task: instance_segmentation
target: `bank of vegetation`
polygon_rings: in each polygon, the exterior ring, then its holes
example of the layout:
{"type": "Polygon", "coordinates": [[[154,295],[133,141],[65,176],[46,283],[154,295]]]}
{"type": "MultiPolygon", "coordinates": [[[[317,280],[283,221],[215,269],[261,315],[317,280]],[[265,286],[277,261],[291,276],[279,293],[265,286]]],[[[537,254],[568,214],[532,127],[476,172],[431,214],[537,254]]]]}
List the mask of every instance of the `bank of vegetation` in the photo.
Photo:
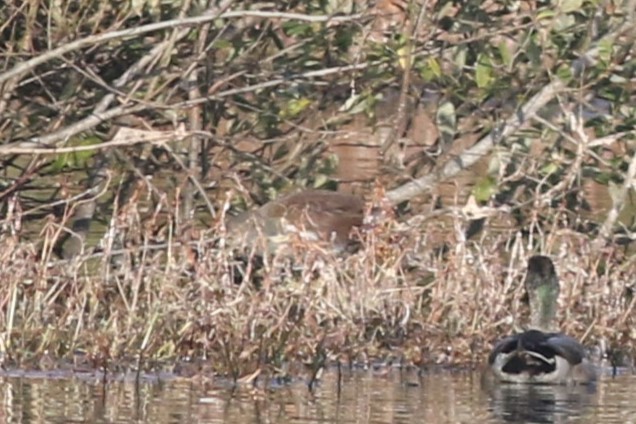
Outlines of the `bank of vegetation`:
{"type": "Polygon", "coordinates": [[[4,369],[167,369],[186,374],[223,374],[239,379],[315,372],[328,363],[397,363],[424,367],[480,364],[494,340],[524,325],[527,312],[521,285],[526,257],[537,252],[550,254],[562,279],[560,327],[618,365],[630,365],[634,350],[633,182],[635,177],[634,1],[375,1],[209,2],[25,2],[8,0],[0,13],[1,40],[0,97],[0,352],[4,369]],[[392,213],[357,233],[358,250],[342,254],[297,240],[284,253],[270,255],[234,242],[224,218],[303,186],[352,192],[374,202],[387,198],[392,213]]]}

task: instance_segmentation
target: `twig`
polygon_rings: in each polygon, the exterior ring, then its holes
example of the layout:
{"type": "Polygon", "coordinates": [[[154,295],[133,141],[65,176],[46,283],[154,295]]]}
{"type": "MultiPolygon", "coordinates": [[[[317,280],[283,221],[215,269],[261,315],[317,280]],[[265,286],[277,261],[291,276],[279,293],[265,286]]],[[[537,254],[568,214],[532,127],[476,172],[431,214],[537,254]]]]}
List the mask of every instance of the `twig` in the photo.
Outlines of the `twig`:
{"type": "Polygon", "coordinates": [[[69,43],[14,66],[11,70],[0,74],[0,84],[26,72],[30,71],[42,64],[68,53],[88,46],[92,46],[116,39],[132,37],[147,33],[175,27],[189,27],[207,23],[217,19],[226,19],[254,17],[276,19],[297,20],[309,22],[321,22],[342,23],[354,21],[364,16],[360,14],[334,17],[323,15],[311,15],[292,13],[261,11],[241,10],[225,12],[219,15],[206,15],[195,17],[177,19],[145,25],[138,27],[96,35],[92,35],[69,43]]]}
{"type": "Polygon", "coordinates": [[[624,206],[629,190],[635,185],[636,173],[636,154],[634,154],[632,158],[624,181],[622,187],[618,190],[616,194],[612,195],[612,208],[608,213],[606,219],[601,227],[597,237],[592,244],[594,250],[600,249],[605,243],[612,233],[612,230],[624,206]]]}
{"type": "MultiPolygon", "coordinates": [[[[61,130],[43,137],[33,137],[25,143],[13,144],[5,147],[11,146],[25,148],[42,147],[41,145],[50,145],[62,140],[66,140],[74,135],[87,130],[108,119],[144,110],[147,106],[138,105],[134,108],[122,106],[106,111],[110,104],[114,101],[116,93],[112,92],[103,97],[95,107],[91,115],[61,130]]],[[[167,51],[171,51],[170,45],[188,35],[190,29],[186,29],[177,32],[163,42],[158,44],[149,52],[131,66],[117,79],[112,83],[115,89],[121,88],[148,65],[167,51]]],[[[232,0],[226,0],[220,4],[207,10],[203,16],[212,17],[218,17],[225,9],[231,5],[232,0]]],[[[51,53],[67,47],[67,45],[51,51],[51,53]]],[[[0,155],[4,150],[0,148],[0,155]]],[[[186,18],[180,17],[178,21],[186,18]]],[[[108,35],[104,34],[96,37],[108,35]]]]}
{"type": "Polygon", "coordinates": [[[5,146],[0,146],[0,155],[7,154],[21,154],[36,155],[72,153],[97,150],[120,146],[130,146],[141,143],[148,144],[162,144],[173,141],[178,141],[193,134],[178,129],[174,131],[162,131],[154,137],[122,138],[117,138],[110,141],[104,142],[98,144],[78,146],[58,147],[53,146],[49,147],[29,147],[30,143],[16,143],[5,146]]]}
{"type": "MultiPolygon", "coordinates": [[[[35,149],[41,149],[45,153],[52,153],[52,150],[42,148],[67,139],[81,132],[86,131],[105,121],[124,115],[136,113],[157,106],[149,103],[132,106],[118,106],[103,112],[97,112],[109,97],[114,95],[108,94],[98,105],[95,112],[82,120],[53,133],[47,135],[31,138],[26,141],[14,143],[7,145],[0,145],[0,155],[20,152],[24,149],[31,151],[35,149]]],[[[296,76],[284,79],[282,78],[268,81],[250,86],[222,91],[214,95],[206,96],[196,100],[190,100],[162,107],[174,109],[192,107],[213,100],[218,100],[239,94],[256,91],[266,88],[273,87],[286,83],[292,83],[296,80],[341,73],[365,68],[377,64],[376,62],[337,67],[303,73],[296,76]]],[[[79,151],[83,149],[72,150],[79,151]]],[[[84,146],[89,150],[88,146],[84,146]]]]}
{"type": "MultiPolygon", "coordinates": [[[[134,106],[119,106],[102,113],[94,113],[85,119],[47,136],[33,138],[28,141],[9,144],[0,146],[0,155],[8,154],[12,152],[16,149],[35,149],[52,144],[57,141],[66,140],[79,133],[87,130],[103,122],[116,117],[124,115],[131,114],[145,110],[149,106],[143,105],[136,105],[134,106]]],[[[52,150],[48,149],[49,153],[52,150]]]]}
{"type": "MultiPolygon", "coordinates": [[[[226,0],[220,6],[209,9],[204,15],[190,18],[182,18],[146,25],[139,27],[90,36],[64,45],[19,64],[8,71],[0,74],[0,90],[3,83],[19,77],[25,73],[48,61],[58,58],[67,53],[86,47],[121,38],[131,37],[168,28],[187,27],[208,23],[216,19],[246,18],[250,17],[301,20],[311,22],[328,22],[339,23],[353,21],[360,18],[359,14],[346,17],[333,17],[322,15],[317,16],[289,13],[262,11],[231,11],[223,13],[218,13],[231,5],[232,0],[226,0]]],[[[115,93],[109,93],[99,102],[93,111],[92,115],[61,130],[45,136],[32,138],[27,141],[7,146],[0,146],[0,155],[10,153],[5,148],[35,148],[53,144],[59,141],[65,140],[81,132],[92,128],[100,123],[113,118],[142,111],[150,107],[141,105],[131,106],[121,106],[106,110],[115,98],[115,93]]],[[[146,55],[132,66],[120,77],[113,84],[115,88],[121,88],[137,73],[156,58],[168,50],[167,46],[184,37],[189,33],[189,28],[176,33],[167,40],[157,45],[146,55]]],[[[276,81],[274,85],[282,84],[285,80],[281,79],[276,81]]],[[[198,104],[207,101],[203,99],[198,104]]]]}

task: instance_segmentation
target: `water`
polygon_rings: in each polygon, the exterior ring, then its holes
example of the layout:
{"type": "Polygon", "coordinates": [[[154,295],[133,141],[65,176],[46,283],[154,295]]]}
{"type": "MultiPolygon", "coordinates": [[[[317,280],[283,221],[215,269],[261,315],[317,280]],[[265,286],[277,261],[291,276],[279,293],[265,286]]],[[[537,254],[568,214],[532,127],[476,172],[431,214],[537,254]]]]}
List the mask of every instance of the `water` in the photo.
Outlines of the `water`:
{"type": "Polygon", "coordinates": [[[383,375],[371,372],[357,371],[343,375],[340,396],[336,372],[328,372],[312,394],[302,382],[270,388],[232,387],[224,383],[201,379],[147,378],[136,384],[131,378],[105,382],[98,378],[33,374],[18,377],[0,376],[0,423],[32,422],[61,423],[248,423],[472,423],[550,423],[557,422],[580,423],[636,423],[636,376],[627,374],[601,380],[595,388],[579,387],[526,386],[505,385],[486,392],[481,386],[478,373],[436,373],[422,376],[401,374],[397,370],[383,375]]]}

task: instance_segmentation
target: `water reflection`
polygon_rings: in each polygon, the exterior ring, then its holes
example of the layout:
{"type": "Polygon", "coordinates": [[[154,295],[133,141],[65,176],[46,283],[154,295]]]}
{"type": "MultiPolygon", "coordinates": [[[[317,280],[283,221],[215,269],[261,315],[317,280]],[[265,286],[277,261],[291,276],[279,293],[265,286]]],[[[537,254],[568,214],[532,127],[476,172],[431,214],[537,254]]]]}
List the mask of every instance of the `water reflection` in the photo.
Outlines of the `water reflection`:
{"type": "Polygon", "coordinates": [[[19,376],[0,375],[0,423],[28,422],[157,423],[359,423],[495,423],[516,422],[541,423],[564,422],[591,423],[623,423],[636,421],[636,409],[632,396],[636,389],[636,377],[629,375],[602,379],[595,388],[582,386],[570,387],[504,385],[487,389],[481,387],[479,375],[471,373],[436,373],[422,376],[395,371],[382,375],[372,372],[355,371],[343,374],[340,394],[338,394],[338,379],[335,372],[328,373],[312,394],[301,380],[284,387],[231,387],[224,382],[194,379],[180,379],[169,376],[146,378],[136,384],[132,378],[124,378],[104,383],[99,377],[34,374],[19,376]]]}
{"type": "Polygon", "coordinates": [[[502,422],[548,423],[565,422],[574,418],[584,417],[587,410],[596,404],[596,386],[559,386],[537,385],[522,385],[508,384],[495,387],[489,389],[491,409],[495,417],[500,418],[502,422]]]}

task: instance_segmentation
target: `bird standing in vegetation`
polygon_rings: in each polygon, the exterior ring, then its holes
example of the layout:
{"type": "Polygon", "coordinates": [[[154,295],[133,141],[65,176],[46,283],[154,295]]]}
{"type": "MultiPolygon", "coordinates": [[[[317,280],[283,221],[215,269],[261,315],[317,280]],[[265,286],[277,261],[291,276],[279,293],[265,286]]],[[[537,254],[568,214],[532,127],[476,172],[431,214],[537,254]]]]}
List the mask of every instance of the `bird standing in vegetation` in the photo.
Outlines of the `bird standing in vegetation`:
{"type": "Polygon", "coordinates": [[[364,221],[364,213],[365,203],[362,198],[354,195],[324,190],[306,190],[286,196],[271,201],[253,211],[249,211],[228,220],[227,225],[228,231],[235,237],[244,241],[252,242],[260,237],[266,238],[267,248],[273,250],[290,242],[290,237],[296,237],[302,240],[316,242],[322,242],[329,245],[337,252],[347,249],[351,241],[350,235],[353,228],[361,227],[364,221]]]}
{"type": "Polygon", "coordinates": [[[556,315],[557,303],[560,288],[558,279],[553,262],[547,256],[533,256],[529,259],[527,274],[525,280],[525,288],[528,294],[531,316],[531,328],[524,332],[507,337],[497,343],[488,359],[489,367],[484,377],[490,380],[502,382],[560,384],[587,384],[596,380],[596,369],[588,360],[585,349],[576,339],[552,330],[553,321],[556,315]]]}

